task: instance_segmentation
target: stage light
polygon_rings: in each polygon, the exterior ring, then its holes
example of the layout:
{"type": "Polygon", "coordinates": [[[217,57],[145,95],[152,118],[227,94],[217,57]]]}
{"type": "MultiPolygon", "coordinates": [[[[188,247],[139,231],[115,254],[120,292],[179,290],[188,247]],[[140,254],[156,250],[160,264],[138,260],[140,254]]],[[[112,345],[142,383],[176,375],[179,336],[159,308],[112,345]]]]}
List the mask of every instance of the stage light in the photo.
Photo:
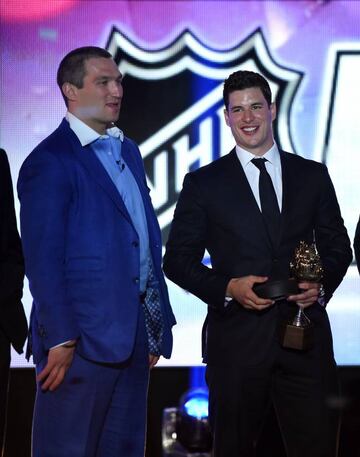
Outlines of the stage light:
{"type": "Polygon", "coordinates": [[[180,400],[178,408],[168,408],[164,410],[163,418],[162,437],[164,457],[209,457],[212,445],[210,430],[208,419],[208,394],[207,389],[191,389],[183,394],[180,400]]]}
{"type": "Polygon", "coordinates": [[[181,399],[180,402],[183,406],[182,406],[187,415],[194,417],[198,419],[208,418],[208,392],[203,389],[196,389],[187,392],[181,399]]]}

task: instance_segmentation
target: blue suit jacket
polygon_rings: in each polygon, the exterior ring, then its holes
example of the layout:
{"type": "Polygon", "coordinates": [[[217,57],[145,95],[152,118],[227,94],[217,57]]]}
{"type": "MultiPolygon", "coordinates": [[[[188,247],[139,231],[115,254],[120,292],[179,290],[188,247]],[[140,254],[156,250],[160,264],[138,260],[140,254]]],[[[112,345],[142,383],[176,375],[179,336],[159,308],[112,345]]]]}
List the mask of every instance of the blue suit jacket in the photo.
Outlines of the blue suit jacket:
{"type": "MultiPolygon", "coordinates": [[[[31,345],[35,363],[39,362],[51,347],[71,339],[78,338],[78,352],[91,360],[111,363],[126,360],[131,354],[135,337],[139,307],[139,239],[126,208],[115,186],[100,162],[89,146],[82,147],[67,121],[63,120],[59,127],[32,151],[23,164],[19,174],[18,191],[21,207],[21,229],[26,271],[33,299],[30,328],[31,332],[31,345]]],[[[171,326],[175,324],[161,267],[161,235],[156,217],[150,199],[139,149],[133,141],[125,137],[122,148],[122,153],[138,184],[143,200],[147,219],[151,252],[153,257],[154,269],[159,281],[164,330],[161,354],[170,358],[172,346],[171,326]]]]}

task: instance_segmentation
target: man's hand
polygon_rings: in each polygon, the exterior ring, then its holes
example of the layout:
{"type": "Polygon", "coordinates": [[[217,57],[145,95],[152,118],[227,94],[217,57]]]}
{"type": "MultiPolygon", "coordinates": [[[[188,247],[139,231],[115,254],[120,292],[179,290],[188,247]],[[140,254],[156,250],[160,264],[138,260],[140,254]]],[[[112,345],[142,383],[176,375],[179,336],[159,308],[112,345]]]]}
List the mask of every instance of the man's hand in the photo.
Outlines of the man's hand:
{"type": "Polygon", "coordinates": [[[158,356],[152,355],[154,354],[149,354],[149,369],[151,370],[157,363],[160,357],[158,356]]]}
{"type": "Polygon", "coordinates": [[[298,284],[298,286],[302,291],[301,293],[294,295],[288,296],[287,300],[296,302],[300,306],[304,308],[308,307],[314,304],[317,300],[319,296],[320,287],[319,283],[303,282],[298,284]]]}
{"type": "Polygon", "coordinates": [[[54,348],[49,350],[47,363],[43,370],[39,373],[37,377],[37,381],[41,383],[42,381],[41,389],[44,391],[48,390],[53,391],[59,387],[63,380],[68,369],[71,365],[75,349],[75,346],[71,347],[58,346],[54,348]]]}
{"type": "Polygon", "coordinates": [[[268,277],[250,275],[245,277],[235,278],[231,279],[228,284],[226,292],[226,296],[230,296],[233,298],[245,308],[248,309],[260,311],[269,307],[275,302],[269,299],[263,299],[257,296],[252,289],[255,283],[263,283],[267,281],[268,277]]]}

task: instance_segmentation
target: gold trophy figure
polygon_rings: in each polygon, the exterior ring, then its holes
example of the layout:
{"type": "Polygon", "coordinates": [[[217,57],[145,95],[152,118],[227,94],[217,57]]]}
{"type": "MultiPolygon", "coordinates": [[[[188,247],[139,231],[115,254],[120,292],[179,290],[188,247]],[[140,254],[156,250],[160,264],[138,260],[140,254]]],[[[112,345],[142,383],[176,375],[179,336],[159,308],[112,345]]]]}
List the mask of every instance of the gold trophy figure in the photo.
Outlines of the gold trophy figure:
{"type": "MultiPolygon", "coordinates": [[[[310,320],[305,314],[301,305],[299,305],[298,310],[295,316],[291,321],[281,325],[281,329],[280,334],[282,347],[300,350],[307,350],[311,348],[313,344],[314,331],[314,327],[310,320]]],[[[309,245],[303,241],[300,241],[300,245],[295,251],[294,260],[290,265],[292,274],[297,282],[319,282],[323,276],[323,270],[320,257],[316,250],[315,244],[309,245]]]]}

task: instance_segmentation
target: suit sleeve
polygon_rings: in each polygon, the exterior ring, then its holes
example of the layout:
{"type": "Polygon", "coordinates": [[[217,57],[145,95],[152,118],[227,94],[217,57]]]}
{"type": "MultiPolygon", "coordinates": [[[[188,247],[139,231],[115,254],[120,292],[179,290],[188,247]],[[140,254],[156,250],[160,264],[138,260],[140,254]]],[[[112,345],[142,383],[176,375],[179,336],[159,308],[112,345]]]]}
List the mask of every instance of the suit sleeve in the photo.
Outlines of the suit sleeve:
{"type": "Polygon", "coordinates": [[[45,350],[67,341],[78,338],[79,334],[73,313],[72,304],[67,295],[67,287],[65,273],[65,264],[66,236],[68,213],[72,198],[72,186],[61,161],[54,155],[43,149],[33,151],[20,170],[18,185],[18,190],[21,206],[20,215],[22,240],[25,260],[25,268],[34,302],[39,331],[45,350]]]}
{"type": "Polygon", "coordinates": [[[27,322],[24,310],[21,301],[23,288],[24,270],[24,263],[20,238],[18,232],[14,204],[14,200],[11,176],[9,164],[5,151],[0,148],[0,192],[1,198],[0,213],[0,293],[1,327],[17,352],[22,354],[22,349],[26,339],[27,333],[27,322]]]}
{"type": "Polygon", "coordinates": [[[183,188],[180,194],[176,208],[166,248],[163,267],[166,275],[169,279],[198,297],[212,307],[219,309],[223,308],[227,284],[231,278],[219,274],[212,269],[205,266],[202,261],[206,247],[208,220],[205,204],[193,175],[189,174],[185,176],[183,188]]]}
{"type": "Polygon", "coordinates": [[[360,274],[360,216],[359,219],[356,229],[354,240],[354,249],[355,257],[357,265],[360,274]]]}
{"type": "Polygon", "coordinates": [[[323,264],[324,272],[323,284],[325,289],[325,299],[327,303],[345,275],[352,258],[352,253],[350,245],[350,241],[341,215],[334,187],[332,183],[326,167],[324,167],[324,172],[319,180],[320,190],[320,199],[317,211],[315,225],[315,238],[317,247],[323,264]]]}
{"type": "Polygon", "coordinates": [[[1,283],[0,292],[0,301],[3,302],[10,297],[14,299],[20,300],[22,296],[23,281],[24,275],[24,265],[20,239],[18,233],[14,205],[14,201],[11,177],[9,165],[5,152],[6,151],[0,150],[1,188],[1,235],[0,258],[1,272],[0,279],[1,283]]]}

